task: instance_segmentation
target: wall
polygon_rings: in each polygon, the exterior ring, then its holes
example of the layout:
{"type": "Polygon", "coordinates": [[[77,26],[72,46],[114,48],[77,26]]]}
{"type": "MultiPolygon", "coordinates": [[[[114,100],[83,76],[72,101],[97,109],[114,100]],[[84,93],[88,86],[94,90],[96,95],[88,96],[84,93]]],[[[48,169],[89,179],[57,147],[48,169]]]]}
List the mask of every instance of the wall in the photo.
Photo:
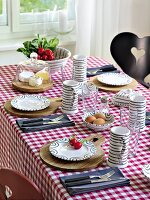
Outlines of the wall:
{"type": "Polygon", "coordinates": [[[146,36],[150,35],[150,0],[100,0],[102,1],[97,0],[98,4],[97,9],[101,10],[101,6],[103,8],[102,19],[100,19],[99,18],[97,23],[101,20],[103,21],[99,27],[99,23],[97,26],[99,30],[95,31],[99,33],[99,39],[100,39],[97,45],[101,46],[101,49],[99,46],[95,52],[95,56],[96,55],[105,59],[113,63],[114,61],[111,55],[110,50],[110,46],[111,42],[115,35],[116,35],[121,32],[132,32],[136,34],[140,37],[146,36]]]}

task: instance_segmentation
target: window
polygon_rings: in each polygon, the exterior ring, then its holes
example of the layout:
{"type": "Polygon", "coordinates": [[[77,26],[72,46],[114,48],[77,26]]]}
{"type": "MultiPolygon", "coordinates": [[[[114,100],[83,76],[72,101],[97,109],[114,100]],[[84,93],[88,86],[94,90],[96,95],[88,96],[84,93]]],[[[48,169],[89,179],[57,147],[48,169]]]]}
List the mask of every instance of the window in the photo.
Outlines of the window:
{"type": "Polygon", "coordinates": [[[5,25],[7,25],[7,20],[6,7],[6,0],[0,0],[0,26],[5,25]]]}
{"type": "Polygon", "coordinates": [[[40,34],[48,34],[52,31],[59,32],[66,32],[71,30],[75,23],[75,0],[0,0],[0,33],[2,37],[1,38],[8,37],[12,38],[20,36],[33,36],[33,32],[35,34],[39,33],[40,34]],[[8,33],[5,35],[1,33],[3,33],[8,33]]]}

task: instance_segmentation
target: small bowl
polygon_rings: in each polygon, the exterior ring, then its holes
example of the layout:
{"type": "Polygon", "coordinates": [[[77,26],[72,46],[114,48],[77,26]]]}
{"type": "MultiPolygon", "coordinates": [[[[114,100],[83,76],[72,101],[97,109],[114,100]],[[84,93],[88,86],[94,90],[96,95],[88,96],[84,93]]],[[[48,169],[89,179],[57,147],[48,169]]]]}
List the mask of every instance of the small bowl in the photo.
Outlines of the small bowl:
{"type": "Polygon", "coordinates": [[[89,116],[96,114],[98,112],[90,112],[86,113],[83,117],[83,122],[85,126],[92,130],[96,131],[100,131],[108,129],[111,125],[112,127],[112,125],[114,121],[114,116],[110,114],[104,114],[106,119],[105,118],[106,123],[102,125],[98,125],[86,122],[85,119],[89,116]]]}
{"type": "Polygon", "coordinates": [[[66,49],[61,47],[57,47],[55,53],[54,51],[55,60],[47,61],[45,61],[48,65],[50,68],[50,73],[53,74],[61,70],[61,67],[65,67],[66,64],[68,60],[71,55],[71,52],[70,51],[66,49]]]}
{"type": "Polygon", "coordinates": [[[150,181],[150,164],[147,164],[143,166],[142,171],[145,177],[150,181]]]}

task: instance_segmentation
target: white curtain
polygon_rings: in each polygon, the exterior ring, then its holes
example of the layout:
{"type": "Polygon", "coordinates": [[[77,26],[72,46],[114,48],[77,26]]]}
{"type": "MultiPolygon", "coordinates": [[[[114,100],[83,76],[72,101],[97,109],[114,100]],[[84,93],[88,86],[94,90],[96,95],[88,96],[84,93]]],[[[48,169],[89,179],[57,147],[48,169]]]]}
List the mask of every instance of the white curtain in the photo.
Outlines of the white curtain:
{"type": "Polygon", "coordinates": [[[76,3],[76,28],[77,26],[76,33],[76,53],[79,54],[90,55],[92,50],[92,46],[93,38],[92,39],[94,26],[95,18],[95,4],[96,0],[77,0],[76,3]]]}
{"type": "Polygon", "coordinates": [[[150,0],[108,0],[76,0],[76,16],[77,20],[76,45],[76,53],[78,54],[91,55],[101,57],[111,62],[114,62],[111,56],[110,51],[110,45],[112,40],[114,36],[121,32],[128,31],[133,32],[139,36],[143,36],[150,35],[150,14],[149,10],[150,6],[150,0]]]}

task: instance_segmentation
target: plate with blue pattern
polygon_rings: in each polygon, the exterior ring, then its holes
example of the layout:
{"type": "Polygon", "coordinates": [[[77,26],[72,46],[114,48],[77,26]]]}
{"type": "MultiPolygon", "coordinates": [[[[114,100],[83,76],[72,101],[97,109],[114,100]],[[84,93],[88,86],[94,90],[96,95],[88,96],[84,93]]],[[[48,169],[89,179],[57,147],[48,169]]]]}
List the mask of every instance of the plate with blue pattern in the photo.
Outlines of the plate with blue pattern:
{"type": "MultiPolygon", "coordinates": [[[[59,139],[51,143],[49,147],[49,150],[52,155],[58,158],[69,161],[79,161],[88,159],[93,156],[96,152],[96,148],[94,144],[92,142],[85,140],[83,143],[81,148],[79,149],[74,149],[74,147],[70,145],[69,140],[69,138],[61,138],[63,139],[59,139]]],[[[80,141],[80,139],[77,140],[80,141]]]]}

